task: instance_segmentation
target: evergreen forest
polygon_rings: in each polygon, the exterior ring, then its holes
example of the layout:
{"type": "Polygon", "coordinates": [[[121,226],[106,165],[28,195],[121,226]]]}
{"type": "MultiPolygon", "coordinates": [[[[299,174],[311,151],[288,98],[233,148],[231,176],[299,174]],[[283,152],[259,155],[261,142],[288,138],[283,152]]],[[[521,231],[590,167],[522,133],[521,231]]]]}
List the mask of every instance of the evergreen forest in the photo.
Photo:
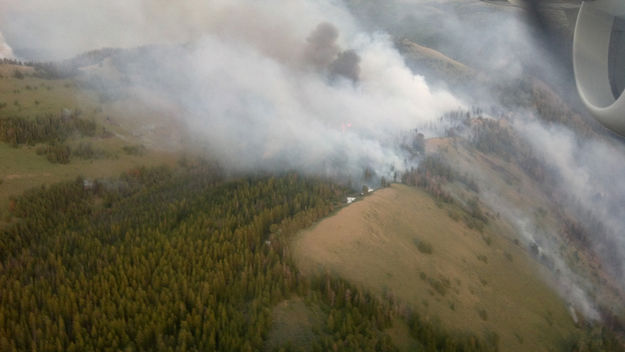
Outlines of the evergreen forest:
{"type": "Polygon", "coordinates": [[[497,349],[497,336],[483,337],[447,333],[438,324],[399,304],[390,296],[382,298],[330,274],[307,277],[298,272],[288,251],[288,239],[301,229],[309,226],[341,205],[347,190],[329,181],[290,173],[274,176],[224,177],[219,169],[207,163],[199,163],[176,169],[164,167],[134,169],[114,179],[98,180],[78,179],[32,190],[11,199],[10,210],[14,221],[0,232],[0,351],[7,351],[187,351],[329,350],[340,351],[392,351],[396,349],[386,331],[397,318],[410,326],[410,333],[426,351],[488,351],[497,349]],[[323,313],[322,324],[314,329],[315,340],[307,345],[285,344],[268,348],[267,338],[272,328],[271,310],[277,303],[297,296],[323,313]]]}

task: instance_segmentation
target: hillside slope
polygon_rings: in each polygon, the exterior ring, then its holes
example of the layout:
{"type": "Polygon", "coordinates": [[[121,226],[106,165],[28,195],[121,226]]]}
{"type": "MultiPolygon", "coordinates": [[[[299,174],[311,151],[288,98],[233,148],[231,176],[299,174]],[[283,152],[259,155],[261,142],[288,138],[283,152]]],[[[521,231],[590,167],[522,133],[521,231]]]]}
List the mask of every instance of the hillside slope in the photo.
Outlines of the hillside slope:
{"type": "Polygon", "coordinates": [[[333,216],[324,220],[314,227],[301,233],[293,243],[294,256],[303,271],[310,274],[319,271],[329,271],[374,291],[380,295],[389,294],[427,314],[430,319],[440,319],[444,326],[459,331],[468,331],[479,334],[494,332],[499,338],[501,351],[545,351],[559,348],[576,333],[574,322],[567,305],[539,277],[541,270],[538,264],[527,257],[525,250],[499,234],[509,230],[504,223],[495,220],[483,233],[449,217],[456,211],[455,206],[439,204],[423,191],[403,185],[395,184],[343,209],[333,216]]]}
{"type": "Polygon", "coordinates": [[[182,126],[174,117],[176,113],[175,108],[164,99],[159,99],[159,104],[148,104],[146,97],[150,92],[129,87],[117,87],[115,97],[95,86],[93,77],[81,72],[71,75],[55,75],[52,70],[11,61],[0,62],[0,225],[4,224],[8,217],[7,206],[10,198],[18,195],[28,189],[82,176],[91,179],[116,176],[125,171],[142,166],[151,166],[164,164],[173,165],[180,154],[183,137],[182,126]],[[80,124],[91,128],[87,131],[78,131],[74,126],[80,124]],[[60,150],[67,150],[66,156],[61,159],[54,153],[60,150]]]}

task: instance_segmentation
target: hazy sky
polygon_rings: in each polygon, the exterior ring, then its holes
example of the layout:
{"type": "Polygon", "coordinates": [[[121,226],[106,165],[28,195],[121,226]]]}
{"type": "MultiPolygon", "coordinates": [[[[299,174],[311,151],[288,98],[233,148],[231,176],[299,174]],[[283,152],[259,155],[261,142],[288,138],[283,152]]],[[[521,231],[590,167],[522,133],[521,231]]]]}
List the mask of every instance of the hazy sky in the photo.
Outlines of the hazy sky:
{"type": "MultiPolygon", "coordinates": [[[[346,21],[345,10],[334,1],[323,1],[318,4],[313,2],[268,0],[261,2],[234,0],[215,0],[211,1],[197,0],[168,1],[164,0],[110,0],[106,1],[92,0],[2,0],[0,4],[0,30],[15,51],[34,52],[41,56],[56,59],[70,57],[85,51],[105,47],[127,47],[155,43],[179,43],[197,39],[209,32],[217,33],[221,30],[235,27],[249,30],[244,35],[252,37],[274,32],[285,32],[294,37],[302,36],[321,21],[335,22],[337,16],[346,21]]],[[[354,24],[342,22],[342,26],[353,28],[354,24]]]]}

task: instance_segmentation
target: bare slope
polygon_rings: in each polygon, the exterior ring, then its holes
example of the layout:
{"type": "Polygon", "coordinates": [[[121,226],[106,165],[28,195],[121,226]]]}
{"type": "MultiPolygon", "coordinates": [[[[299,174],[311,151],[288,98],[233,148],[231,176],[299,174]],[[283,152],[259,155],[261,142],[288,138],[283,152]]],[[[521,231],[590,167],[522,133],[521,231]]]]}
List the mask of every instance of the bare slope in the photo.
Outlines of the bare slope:
{"type": "Polygon", "coordinates": [[[316,270],[328,270],[381,294],[389,292],[427,316],[440,319],[446,327],[460,331],[470,331],[481,334],[487,331],[496,332],[500,339],[500,348],[505,351],[537,351],[555,349],[576,330],[565,304],[538,277],[539,266],[527,258],[525,251],[497,233],[505,228],[501,223],[492,224],[483,234],[449,218],[447,206],[439,207],[431,197],[418,189],[398,184],[375,192],[370,196],[343,209],[297,237],[293,245],[295,257],[304,272],[310,273],[316,270]],[[428,254],[426,246],[418,247],[419,242],[430,244],[433,251],[428,254]]]}

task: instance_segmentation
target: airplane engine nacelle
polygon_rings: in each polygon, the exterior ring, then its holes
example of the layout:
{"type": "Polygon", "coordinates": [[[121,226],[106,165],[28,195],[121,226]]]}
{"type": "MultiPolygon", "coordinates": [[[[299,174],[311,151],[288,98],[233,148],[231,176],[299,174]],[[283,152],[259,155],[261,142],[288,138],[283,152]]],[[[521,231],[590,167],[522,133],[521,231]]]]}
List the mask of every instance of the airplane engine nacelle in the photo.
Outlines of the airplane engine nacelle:
{"type": "Polygon", "coordinates": [[[625,97],[623,90],[625,83],[625,0],[596,0],[583,2],[580,9],[574,33],[573,54],[574,71],[578,90],[582,101],[599,122],[615,132],[625,136],[625,97]]]}

